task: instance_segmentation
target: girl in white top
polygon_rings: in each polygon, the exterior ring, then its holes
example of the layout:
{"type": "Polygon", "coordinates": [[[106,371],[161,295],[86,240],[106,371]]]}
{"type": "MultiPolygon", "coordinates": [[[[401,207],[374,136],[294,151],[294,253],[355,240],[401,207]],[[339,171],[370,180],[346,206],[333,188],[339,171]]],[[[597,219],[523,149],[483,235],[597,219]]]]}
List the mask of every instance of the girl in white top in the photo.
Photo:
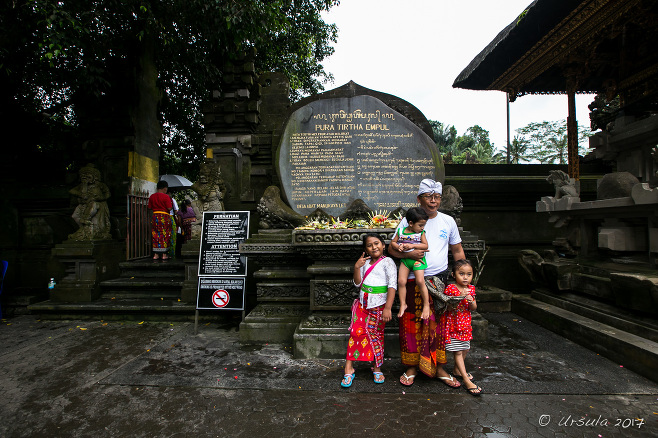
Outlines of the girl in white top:
{"type": "Polygon", "coordinates": [[[354,265],[353,279],[354,283],[359,289],[359,299],[354,301],[352,308],[352,315],[344,375],[340,385],[346,388],[351,386],[355,375],[353,363],[357,361],[375,361],[373,376],[375,383],[384,383],[384,376],[381,370],[384,354],[384,332],[385,322],[392,320],[392,307],[396,292],[397,278],[395,263],[389,258],[384,255],[385,245],[383,238],[379,234],[369,233],[364,236],[364,252],[354,265]]]}

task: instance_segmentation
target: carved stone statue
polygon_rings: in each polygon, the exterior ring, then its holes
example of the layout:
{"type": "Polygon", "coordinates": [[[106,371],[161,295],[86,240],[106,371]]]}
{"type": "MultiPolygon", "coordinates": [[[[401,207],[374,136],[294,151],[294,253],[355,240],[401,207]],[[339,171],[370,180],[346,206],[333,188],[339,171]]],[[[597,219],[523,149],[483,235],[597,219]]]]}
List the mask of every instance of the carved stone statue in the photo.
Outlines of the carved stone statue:
{"type": "Polygon", "coordinates": [[[463,202],[461,197],[459,193],[455,187],[450,185],[445,185],[443,188],[442,199],[440,207],[440,212],[452,216],[455,220],[458,226],[461,226],[461,214],[463,210],[463,202]]]}
{"type": "Polygon", "coordinates": [[[199,180],[192,185],[191,189],[197,193],[198,198],[192,201],[192,207],[195,213],[197,220],[192,226],[192,238],[196,239],[200,238],[202,222],[203,212],[212,211],[224,211],[224,206],[223,201],[227,190],[221,174],[219,163],[207,159],[200,167],[200,173],[199,180]]]}
{"type": "Polygon", "coordinates": [[[101,177],[100,171],[90,163],[79,170],[80,184],[69,191],[77,200],[78,204],[71,216],[80,227],[76,232],[69,235],[69,239],[81,241],[88,240],[103,240],[111,238],[110,229],[110,219],[108,206],[106,201],[110,196],[110,192],[108,188],[104,183],[100,181],[101,177]]]}
{"type": "Polygon", "coordinates": [[[555,200],[559,199],[563,197],[578,197],[579,195],[574,183],[568,175],[564,171],[558,170],[551,170],[546,180],[554,185],[556,191],[555,196],[555,200]]]}
{"type": "Polygon", "coordinates": [[[269,186],[265,191],[257,207],[260,218],[259,226],[264,229],[289,229],[294,228],[303,224],[305,220],[303,216],[297,213],[289,207],[281,200],[279,187],[273,186],[269,186]]]}

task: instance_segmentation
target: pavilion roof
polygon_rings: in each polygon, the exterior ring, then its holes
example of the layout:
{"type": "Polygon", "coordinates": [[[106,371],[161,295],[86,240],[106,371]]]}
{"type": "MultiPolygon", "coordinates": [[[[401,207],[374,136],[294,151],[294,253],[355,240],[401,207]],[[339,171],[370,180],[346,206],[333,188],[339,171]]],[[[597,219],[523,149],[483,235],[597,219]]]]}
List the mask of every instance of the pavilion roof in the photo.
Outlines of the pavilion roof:
{"type": "Polygon", "coordinates": [[[613,81],[615,87],[634,85],[642,77],[655,74],[657,64],[655,56],[633,58],[632,68],[619,68],[620,52],[627,51],[628,43],[620,35],[620,30],[629,27],[631,35],[643,35],[646,42],[646,30],[648,25],[654,34],[657,24],[648,24],[651,20],[642,21],[644,14],[655,15],[657,0],[535,0],[511,23],[496,36],[471,62],[454,81],[453,87],[478,90],[498,90],[510,93],[512,98],[526,94],[540,94],[565,93],[569,90],[582,93],[595,93],[606,90],[613,81]],[[638,80],[633,80],[633,75],[638,76],[638,80]]]}

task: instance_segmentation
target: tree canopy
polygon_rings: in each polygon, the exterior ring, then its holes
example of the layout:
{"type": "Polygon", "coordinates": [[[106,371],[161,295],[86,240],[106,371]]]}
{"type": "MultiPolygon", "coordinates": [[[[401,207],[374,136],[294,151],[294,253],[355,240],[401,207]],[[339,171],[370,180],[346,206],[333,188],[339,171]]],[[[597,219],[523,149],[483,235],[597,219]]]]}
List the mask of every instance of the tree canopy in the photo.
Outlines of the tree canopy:
{"type": "MultiPolygon", "coordinates": [[[[567,124],[565,119],[559,121],[546,121],[535,123],[531,123],[522,128],[515,130],[518,134],[518,147],[524,146],[523,151],[529,151],[525,157],[537,161],[542,164],[567,164],[568,160],[567,124]]],[[[583,156],[587,153],[583,143],[591,134],[590,129],[583,126],[578,126],[578,133],[579,155],[583,156]]]]}
{"type": "MultiPolygon", "coordinates": [[[[516,130],[517,134],[510,144],[510,163],[514,164],[535,162],[543,164],[566,164],[568,160],[567,147],[567,133],[566,120],[531,123],[522,128],[516,130]]],[[[436,144],[446,163],[467,164],[503,164],[507,162],[507,149],[497,150],[489,138],[489,132],[478,125],[468,128],[464,134],[459,136],[453,125],[445,125],[441,122],[429,120],[434,132],[436,144]]],[[[578,126],[579,154],[583,156],[587,153],[584,143],[591,134],[590,130],[583,126],[578,126]]]]}
{"type": "Polygon", "coordinates": [[[498,162],[499,157],[496,153],[495,147],[490,141],[489,136],[489,132],[478,125],[470,127],[462,136],[458,136],[456,128],[451,125],[445,125],[441,122],[429,120],[430,125],[434,131],[435,141],[439,150],[443,156],[446,163],[473,164],[489,164],[498,162]]]}
{"type": "Polygon", "coordinates": [[[154,74],[156,85],[153,90],[154,108],[166,128],[164,140],[189,144],[203,141],[201,125],[200,102],[219,86],[223,66],[241,53],[256,48],[256,71],[281,71],[290,78],[292,98],[323,91],[323,84],[332,79],[320,63],[334,51],[330,44],[336,41],[337,27],[323,21],[320,14],[338,4],[338,0],[66,0],[16,0],[2,3],[0,7],[0,75],[3,81],[0,102],[3,127],[32,133],[22,150],[27,153],[45,154],[49,152],[61,165],[74,159],[63,145],[83,142],[87,111],[95,105],[121,104],[135,94],[141,77],[135,77],[137,71],[154,74]]]}

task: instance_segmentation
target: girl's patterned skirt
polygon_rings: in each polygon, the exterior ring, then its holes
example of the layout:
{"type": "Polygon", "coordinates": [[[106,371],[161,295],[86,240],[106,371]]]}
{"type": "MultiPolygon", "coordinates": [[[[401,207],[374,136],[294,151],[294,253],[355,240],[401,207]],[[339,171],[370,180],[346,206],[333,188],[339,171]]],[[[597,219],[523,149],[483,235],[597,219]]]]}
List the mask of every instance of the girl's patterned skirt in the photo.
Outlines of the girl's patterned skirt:
{"type": "Polygon", "coordinates": [[[384,330],[385,324],[383,320],[383,305],[365,310],[357,298],[352,307],[352,317],[350,327],[350,337],[348,343],[346,360],[361,361],[375,361],[375,366],[380,368],[383,364],[384,350],[384,330]]]}

